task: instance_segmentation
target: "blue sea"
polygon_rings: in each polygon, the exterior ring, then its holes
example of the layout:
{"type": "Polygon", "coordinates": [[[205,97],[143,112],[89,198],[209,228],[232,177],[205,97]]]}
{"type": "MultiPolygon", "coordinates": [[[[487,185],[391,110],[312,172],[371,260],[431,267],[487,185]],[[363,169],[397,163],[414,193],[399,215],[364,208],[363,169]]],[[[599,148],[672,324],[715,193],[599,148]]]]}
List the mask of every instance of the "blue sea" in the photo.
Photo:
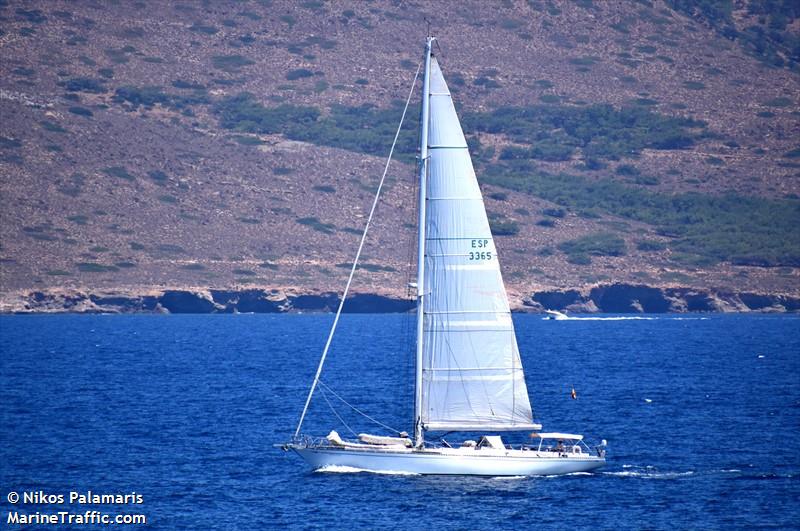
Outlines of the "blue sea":
{"type": "MultiPolygon", "coordinates": [[[[329,315],[43,315],[0,317],[0,516],[7,527],[9,513],[103,512],[147,515],[147,528],[162,529],[518,529],[535,527],[569,529],[666,529],[795,528],[800,526],[800,318],[795,315],[654,315],[647,319],[544,320],[538,314],[514,316],[534,412],[546,430],[584,433],[590,442],[608,441],[608,465],[595,474],[555,477],[517,478],[432,477],[310,471],[298,457],[272,445],[289,440],[295,427],[333,316],[329,315]],[[69,492],[142,495],[141,504],[91,506],[68,502],[69,492]],[[66,495],[64,504],[8,503],[9,492],[66,495]]],[[[340,397],[390,427],[410,430],[413,365],[413,315],[344,315],[322,379],[340,397]]],[[[323,437],[329,430],[386,433],[347,407],[331,392],[316,396],[302,432],[323,437]]]]}

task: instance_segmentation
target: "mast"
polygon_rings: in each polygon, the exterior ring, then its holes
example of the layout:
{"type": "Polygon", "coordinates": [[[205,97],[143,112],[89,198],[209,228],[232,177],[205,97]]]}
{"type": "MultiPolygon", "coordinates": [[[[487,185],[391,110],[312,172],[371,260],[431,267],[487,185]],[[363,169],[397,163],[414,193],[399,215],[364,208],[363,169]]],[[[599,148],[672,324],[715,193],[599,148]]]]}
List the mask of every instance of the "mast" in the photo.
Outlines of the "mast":
{"type": "Polygon", "coordinates": [[[425,240],[426,198],[426,182],[428,162],[429,105],[430,63],[433,38],[428,35],[425,48],[421,113],[420,118],[419,178],[418,228],[417,298],[417,331],[416,354],[415,399],[414,428],[415,447],[422,447],[424,440],[422,421],[423,356],[424,316],[424,294],[425,240]]]}

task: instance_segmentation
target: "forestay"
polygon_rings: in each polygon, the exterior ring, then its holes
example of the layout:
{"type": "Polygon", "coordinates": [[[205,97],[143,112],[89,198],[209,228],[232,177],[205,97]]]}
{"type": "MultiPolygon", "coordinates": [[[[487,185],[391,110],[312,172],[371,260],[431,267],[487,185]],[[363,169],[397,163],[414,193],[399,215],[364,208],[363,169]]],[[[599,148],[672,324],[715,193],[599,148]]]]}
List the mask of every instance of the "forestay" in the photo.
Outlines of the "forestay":
{"type": "Polygon", "coordinates": [[[426,196],[426,227],[424,286],[425,296],[422,377],[422,421],[426,430],[446,431],[539,429],[534,423],[507,298],[485,209],[465,140],[450,94],[436,59],[432,57],[430,69],[429,169],[426,196]]]}

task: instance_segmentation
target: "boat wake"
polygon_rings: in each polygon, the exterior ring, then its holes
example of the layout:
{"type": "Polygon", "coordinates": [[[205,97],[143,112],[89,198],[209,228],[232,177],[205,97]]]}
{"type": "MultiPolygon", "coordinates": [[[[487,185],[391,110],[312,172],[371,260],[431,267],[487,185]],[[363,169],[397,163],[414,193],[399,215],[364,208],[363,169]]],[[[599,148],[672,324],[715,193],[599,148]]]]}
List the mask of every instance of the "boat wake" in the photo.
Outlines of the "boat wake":
{"type": "Polygon", "coordinates": [[[674,479],[691,476],[695,474],[695,471],[673,472],[643,471],[628,470],[621,471],[610,471],[600,472],[600,475],[619,477],[630,478],[657,479],[674,479]]]}
{"type": "Polygon", "coordinates": [[[570,321],[612,321],[635,320],[656,320],[660,318],[656,317],[627,316],[599,317],[578,317],[565,316],[554,319],[548,317],[544,317],[543,320],[570,321]]]}
{"type": "Polygon", "coordinates": [[[674,479],[692,476],[697,472],[692,470],[686,471],[661,471],[652,466],[641,466],[630,464],[622,464],[623,471],[604,471],[599,473],[602,475],[614,477],[652,479],[674,479]]]}
{"type": "Polygon", "coordinates": [[[402,471],[377,471],[341,465],[326,465],[313,471],[316,473],[369,473],[383,475],[416,476],[421,474],[402,471]]]}
{"type": "Polygon", "coordinates": [[[621,471],[603,471],[598,474],[613,477],[651,479],[678,479],[696,475],[700,476],[717,475],[721,475],[733,480],[743,479],[750,480],[793,479],[794,474],[777,474],[771,473],[755,474],[751,472],[744,472],[740,469],[734,468],[728,468],[696,471],[692,470],[686,471],[660,471],[652,467],[642,467],[628,464],[624,464],[621,471]]]}
{"type": "Polygon", "coordinates": [[[571,472],[573,473],[560,474],[546,475],[542,477],[547,478],[561,478],[571,476],[591,476],[595,475],[595,473],[589,472],[571,472]]]}

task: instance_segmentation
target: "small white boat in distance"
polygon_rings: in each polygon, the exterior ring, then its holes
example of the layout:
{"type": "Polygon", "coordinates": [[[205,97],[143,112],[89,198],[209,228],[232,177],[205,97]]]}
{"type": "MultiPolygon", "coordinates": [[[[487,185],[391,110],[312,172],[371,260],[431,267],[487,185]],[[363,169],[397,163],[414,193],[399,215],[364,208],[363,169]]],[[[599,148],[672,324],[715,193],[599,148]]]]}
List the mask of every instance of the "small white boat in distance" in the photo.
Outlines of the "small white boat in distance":
{"type": "MultiPolygon", "coordinates": [[[[293,439],[282,448],[296,452],[315,469],[330,467],[389,473],[502,476],[552,475],[591,471],[605,465],[604,444],[592,450],[583,443],[583,436],[564,433],[537,433],[543,427],[534,421],[508,301],[483,200],[453,101],[439,66],[431,50],[434,39],[429,37],[425,46],[422,108],[420,120],[418,253],[416,290],[417,300],[417,321],[415,395],[412,439],[405,431],[385,436],[361,434],[357,441],[345,441],[334,430],[325,438],[304,437],[300,431],[315,388],[320,382],[322,368],[355,268],[354,264],[293,439]],[[435,445],[425,440],[426,432],[484,434],[452,445],[441,438],[435,445]],[[514,446],[506,444],[498,432],[532,432],[533,441],[522,435],[514,446]]],[[[365,236],[377,202],[377,195],[365,229],[365,236]]]]}
{"type": "Polygon", "coordinates": [[[544,310],[547,315],[545,319],[550,320],[569,320],[570,318],[564,313],[554,310],[544,310]]]}

